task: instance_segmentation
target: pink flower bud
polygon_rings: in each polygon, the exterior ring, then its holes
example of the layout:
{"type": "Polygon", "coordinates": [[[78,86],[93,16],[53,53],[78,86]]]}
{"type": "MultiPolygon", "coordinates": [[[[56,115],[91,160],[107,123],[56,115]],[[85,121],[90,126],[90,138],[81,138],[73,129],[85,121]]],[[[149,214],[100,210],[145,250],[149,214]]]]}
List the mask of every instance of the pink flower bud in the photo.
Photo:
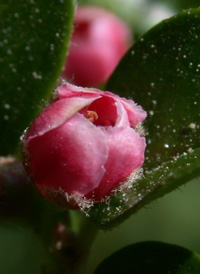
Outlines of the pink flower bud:
{"type": "Polygon", "coordinates": [[[74,32],[72,36],[69,54],[63,73],[63,77],[74,84],[82,86],[96,86],[105,82],[114,70],[122,56],[125,54],[130,45],[131,37],[131,32],[128,26],[115,15],[101,8],[85,6],[77,8],[74,25],[74,32]]]}
{"type": "Polygon", "coordinates": [[[140,128],[139,124],[146,118],[146,112],[132,101],[126,99],[107,91],[105,92],[92,88],[86,88],[78,87],[67,83],[57,87],[57,99],[39,114],[39,115],[33,122],[24,137],[23,142],[23,150],[25,157],[25,165],[35,184],[43,195],[52,200],[57,200],[58,203],[67,204],[68,201],[71,206],[83,205],[88,199],[93,203],[99,203],[108,196],[112,195],[114,190],[122,184],[142,166],[144,160],[145,142],[145,138],[140,136],[138,128],[140,128]]]}

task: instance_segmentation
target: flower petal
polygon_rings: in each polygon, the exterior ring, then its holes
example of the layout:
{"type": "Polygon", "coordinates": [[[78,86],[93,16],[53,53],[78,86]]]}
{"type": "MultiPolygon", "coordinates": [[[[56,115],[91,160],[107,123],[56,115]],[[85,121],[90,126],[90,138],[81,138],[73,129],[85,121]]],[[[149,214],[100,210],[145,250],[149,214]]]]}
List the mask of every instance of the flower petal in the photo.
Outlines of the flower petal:
{"type": "Polygon", "coordinates": [[[113,98],[113,100],[121,102],[126,110],[128,115],[129,121],[131,126],[135,127],[136,126],[145,119],[147,115],[146,111],[143,110],[141,106],[137,105],[134,101],[119,97],[119,96],[108,91],[103,91],[93,88],[88,88],[78,87],[68,83],[67,83],[57,88],[58,92],[58,97],[59,99],[72,97],[76,96],[80,96],[85,98],[89,98],[94,95],[105,96],[113,98]]]}
{"type": "Polygon", "coordinates": [[[146,117],[147,115],[146,111],[143,110],[141,106],[137,105],[133,100],[128,100],[125,98],[119,97],[119,96],[108,91],[107,92],[106,90],[105,95],[109,96],[113,98],[117,101],[120,101],[124,106],[127,112],[130,124],[134,127],[138,125],[138,123],[142,122],[146,117]]]}
{"type": "Polygon", "coordinates": [[[91,97],[95,95],[103,95],[104,93],[103,91],[93,88],[85,88],[73,85],[74,84],[67,83],[62,85],[58,87],[57,86],[58,95],[58,99],[68,98],[72,97],[79,96],[86,98],[91,97]]]}
{"type": "Polygon", "coordinates": [[[89,111],[93,111],[97,113],[98,117],[98,118],[94,123],[95,125],[100,126],[114,126],[119,115],[117,111],[116,102],[112,97],[106,96],[103,95],[102,97],[92,102],[88,108],[89,111]]]}
{"type": "Polygon", "coordinates": [[[87,196],[89,199],[93,194],[95,197],[95,199],[100,199],[106,195],[109,195],[111,191],[117,187],[119,183],[125,181],[131,173],[142,165],[144,160],[144,153],[146,145],[145,138],[141,137],[135,130],[128,127],[118,127],[110,128],[106,131],[103,127],[102,129],[107,136],[107,140],[109,148],[108,160],[105,165],[106,172],[99,185],[96,189],[87,196]]]}
{"type": "Polygon", "coordinates": [[[134,127],[138,125],[141,122],[146,119],[147,115],[146,111],[143,110],[141,106],[137,105],[136,103],[131,100],[128,100],[124,98],[121,98],[121,102],[124,106],[127,112],[130,124],[134,127]]]}
{"type": "Polygon", "coordinates": [[[69,119],[70,118],[77,112],[86,106],[91,104],[94,100],[98,99],[100,96],[92,94],[91,98],[74,97],[72,98],[59,100],[50,105],[40,113],[40,114],[34,121],[31,125],[28,132],[28,139],[30,137],[29,136],[34,137],[37,135],[41,135],[54,128],[59,126],[69,119]]]}
{"type": "Polygon", "coordinates": [[[118,118],[117,118],[115,126],[119,127],[126,126],[124,125],[130,126],[130,125],[127,113],[124,107],[120,101],[117,101],[115,104],[117,108],[117,110],[118,118]]]}
{"type": "Polygon", "coordinates": [[[27,141],[27,146],[29,153],[29,165],[32,172],[32,177],[39,187],[52,188],[56,190],[62,189],[69,194],[75,194],[81,196],[86,194],[98,186],[105,172],[104,165],[108,156],[108,147],[106,143],[106,137],[99,127],[94,125],[80,113],[76,113],[73,117],[59,127],[47,132],[41,136],[38,136],[27,141]]]}

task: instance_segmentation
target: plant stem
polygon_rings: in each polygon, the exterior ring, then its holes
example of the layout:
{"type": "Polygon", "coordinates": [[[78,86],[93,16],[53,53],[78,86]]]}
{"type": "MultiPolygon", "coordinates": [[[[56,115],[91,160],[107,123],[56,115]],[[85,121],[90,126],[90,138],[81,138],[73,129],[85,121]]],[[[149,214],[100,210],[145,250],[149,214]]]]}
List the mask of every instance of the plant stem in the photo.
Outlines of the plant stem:
{"type": "Polygon", "coordinates": [[[80,230],[77,238],[78,242],[78,246],[81,253],[80,254],[80,262],[79,271],[75,273],[81,274],[84,274],[91,247],[92,244],[94,240],[95,239],[99,229],[98,226],[90,221],[89,217],[83,216],[82,217],[82,221],[80,230]]]}
{"type": "Polygon", "coordinates": [[[91,246],[96,235],[98,231],[98,226],[91,222],[89,218],[84,215],[79,211],[69,211],[70,215],[70,222],[65,222],[64,220],[58,223],[54,231],[54,254],[51,255],[55,258],[55,260],[58,268],[61,269],[57,272],[64,274],[64,273],[77,274],[84,274],[91,246]]]}

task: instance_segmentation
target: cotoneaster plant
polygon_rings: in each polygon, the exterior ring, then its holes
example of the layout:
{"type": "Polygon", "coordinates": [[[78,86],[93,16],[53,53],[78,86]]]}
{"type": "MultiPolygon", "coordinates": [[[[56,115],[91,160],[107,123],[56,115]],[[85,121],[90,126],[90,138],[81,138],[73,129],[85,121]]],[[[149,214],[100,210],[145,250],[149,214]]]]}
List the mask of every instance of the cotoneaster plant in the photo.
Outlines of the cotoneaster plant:
{"type": "Polygon", "coordinates": [[[127,100],[107,91],[103,91],[92,88],[84,88],[65,83],[57,88],[53,102],[43,110],[33,122],[25,134],[23,140],[23,146],[24,164],[26,169],[32,178],[35,185],[43,195],[59,204],[71,207],[86,207],[103,201],[113,194],[118,187],[125,187],[130,178],[138,177],[141,172],[141,167],[144,161],[144,155],[146,144],[142,128],[141,123],[146,117],[146,112],[139,106],[131,100],[127,100]]]}
{"type": "MultiPolygon", "coordinates": [[[[105,91],[77,86],[64,82],[58,87],[58,81],[66,61],[67,47],[76,46],[73,33],[73,15],[77,6],[74,0],[50,1],[47,6],[45,1],[37,0],[26,1],[2,0],[0,4],[0,31],[1,35],[0,48],[0,92],[1,96],[0,113],[0,220],[0,273],[37,274],[41,273],[70,274],[90,273],[95,274],[174,273],[198,274],[200,267],[200,258],[198,254],[181,247],[154,241],[153,236],[167,242],[180,243],[198,251],[198,229],[191,232],[181,225],[181,215],[191,226],[192,231],[194,217],[198,220],[198,212],[189,207],[195,203],[183,199],[183,210],[176,199],[181,196],[178,192],[174,202],[170,199],[162,214],[158,203],[159,211],[147,210],[148,217],[141,220],[142,229],[136,217],[124,224],[126,233],[121,232],[120,237],[116,238],[100,234],[103,253],[96,240],[90,262],[97,264],[117,245],[121,245],[124,237],[126,244],[130,234],[132,243],[105,259],[94,272],[85,269],[89,250],[98,230],[110,230],[150,203],[193,179],[199,182],[200,170],[200,98],[199,94],[200,76],[200,8],[184,11],[162,22],[140,37],[133,27],[130,31],[135,33],[136,42],[120,61],[112,76],[96,82],[86,82],[81,85],[92,86],[107,81],[106,85],[101,87],[105,91]],[[163,217],[169,216],[170,209],[174,209],[180,226],[171,229],[161,221],[163,217]],[[29,125],[22,139],[24,169],[19,150],[19,137],[29,125]],[[140,238],[152,240],[148,242],[137,243],[137,230],[140,238]],[[154,221],[156,217],[162,228],[154,221]]],[[[97,55],[102,62],[104,55],[109,65],[113,64],[110,58],[112,51],[110,46],[107,51],[102,41],[97,43],[101,46],[96,50],[95,39],[91,39],[94,46],[86,51],[92,58],[75,58],[82,72],[89,72],[89,60],[94,61],[97,55]],[[103,47],[105,55],[99,52],[103,47]]],[[[90,28],[96,20],[90,17],[89,21],[74,23],[74,34],[78,26],[78,33],[88,42],[98,31],[92,32],[90,28]]],[[[99,27],[101,34],[109,33],[108,37],[116,38],[119,31],[109,31],[109,21],[105,24],[101,21],[104,26],[104,31],[99,27]]],[[[99,72],[101,67],[99,62],[84,80],[95,80],[94,74],[99,72]]],[[[120,13],[124,11],[126,1],[116,1],[120,8],[120,13]]],[[[135,19],[141,25],[145,20],[145,12],[135,19]]],[[[75,72],[65,78],[75,85],[75,72]]],[[[101,5],[107,5],[108,1],[101,0],[101,5]]],[[[151,10],[151,2],[147,11],[151,10]]],[[[125,14],[121,17],[128,19],[125,14]]]]}

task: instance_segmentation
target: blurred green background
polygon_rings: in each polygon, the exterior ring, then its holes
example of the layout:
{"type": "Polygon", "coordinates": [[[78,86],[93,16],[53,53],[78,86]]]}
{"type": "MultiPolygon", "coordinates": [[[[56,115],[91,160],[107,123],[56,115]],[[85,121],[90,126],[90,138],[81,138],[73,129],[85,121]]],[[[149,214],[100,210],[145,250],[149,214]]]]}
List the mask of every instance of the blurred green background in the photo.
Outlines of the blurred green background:
{"type": "MultiPolygon", "coordinates": [[[[125,222],[111,231],[100,231],[92,247],[87,267],[87,274],[92,274],[97,265],[106,257],[121,248],[129,244],[149,240],[156,240],[179,245],[194,251],[200,254],[200,241],[199,237],[200,227],[200,219],[199,215],[200,201],[200,180],[195,180],[182,187],[178,190],[171,193],[149,205],[147,208],[141,210],[130,218],[125,222]]],[[[0,229],[0,274],[37,274],[42,273],[41,264],[44,270],[46,265],[49,261],[48,257],[35,231],[30,227],[21,222],[13,224],[13,220],[1,222],[0,229]]]]}
{"type": "Polygon", "coordinates": [[[105,258],[110,255],[115,251],[129,244],[141,241],[153,240],[176,244],[200,253],[200,216],[199,212],[200,204],[200,179],[191,182],[177,190],[154,202],[144,209],[141,209],[137,214],[132,216],[126,221],[112,231],[105,232],[101,231],[95,241],[92,248],[90,258],[88,265],[88,273],[92,273],[96,266],[105,258]]]}

